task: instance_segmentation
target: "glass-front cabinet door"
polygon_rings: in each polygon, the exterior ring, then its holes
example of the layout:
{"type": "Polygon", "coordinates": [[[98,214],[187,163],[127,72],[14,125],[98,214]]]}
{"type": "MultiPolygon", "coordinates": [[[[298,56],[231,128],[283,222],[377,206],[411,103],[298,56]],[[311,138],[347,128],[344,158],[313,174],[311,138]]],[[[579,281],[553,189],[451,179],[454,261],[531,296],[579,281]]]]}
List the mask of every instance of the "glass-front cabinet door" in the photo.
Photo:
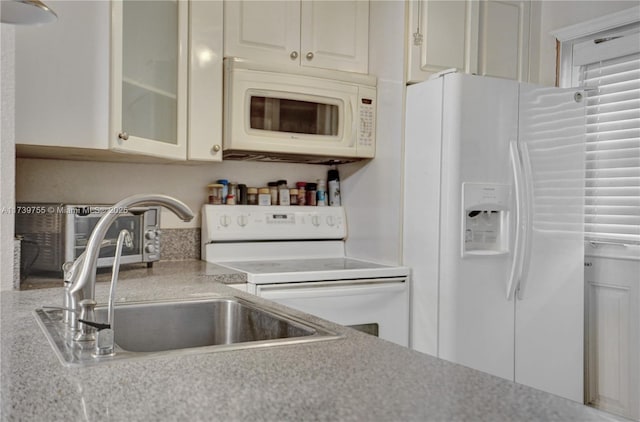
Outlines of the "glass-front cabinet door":
{"type": "Polygon", "coordinates": [[[110,147],[115,150],[176,159],[186,159],[187,124],[188,20],[188,0],[117,0],[112,2],[112,90],[110,147]]]}

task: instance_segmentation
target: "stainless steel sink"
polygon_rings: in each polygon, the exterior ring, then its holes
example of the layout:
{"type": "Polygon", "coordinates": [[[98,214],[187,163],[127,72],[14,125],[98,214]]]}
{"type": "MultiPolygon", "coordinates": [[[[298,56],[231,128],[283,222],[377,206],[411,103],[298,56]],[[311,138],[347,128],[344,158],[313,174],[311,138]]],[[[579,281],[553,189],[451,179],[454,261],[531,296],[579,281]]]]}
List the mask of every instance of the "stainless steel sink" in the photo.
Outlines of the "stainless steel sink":
{"type": "MultiPolygon", "coordinates": [[[[189,354],[303,343],[340,338],[336,333],[326,328],[282,312],[265,305],[234,297],[128,303],[116,306],[114,313],[114,327],[116,348],[114,356],[93,357],[94,342],[75,342],[64,329],[61,310],[36,309],[36,316],[63,365],[82,366],[117,360],[176,354],[189,354]]],[[[106,321],[106,307],[96,307],[96,321],[106,321]]]]}

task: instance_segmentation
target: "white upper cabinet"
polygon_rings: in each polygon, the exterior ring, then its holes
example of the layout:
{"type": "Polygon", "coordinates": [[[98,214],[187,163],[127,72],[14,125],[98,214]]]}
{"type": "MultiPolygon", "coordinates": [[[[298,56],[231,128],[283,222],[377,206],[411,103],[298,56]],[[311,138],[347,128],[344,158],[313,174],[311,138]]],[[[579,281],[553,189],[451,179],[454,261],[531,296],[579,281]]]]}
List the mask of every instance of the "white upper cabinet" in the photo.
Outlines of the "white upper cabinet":
{"type": "Polygon", "coordinates": [[[369,1],[303,1],[301,13],[300,61],[303,66],[308,66],[364,73],[368,73],[369,1]]]}
{"type": "Polygon", "coordinates": [[[222,161],[223,111],[222,95],[223,89],[223,3],[219,1],[192,1],[190,5],[189,40],[189,74],[188,135],[187,160],[210,161],[222,161]]]}
{"type": "Polygon", "coordinates": [[[410,2],[410,13],[408,34],[409,38],[408,58],[409,56],[408,80],[414,82],[425,80],[430,75],[446,69],[456,68],[467,73],[474,73],[477,66],[477,33],[478,5],[476,1],[435,1],[419,0],[410,2]]]}
{"type": "Polygon", "coordinates": [[[54,1],[47,2],[58,14],[58,21],[52,24],[39,26],[15,26],[15,141],[19,144],[53,147],[58,146],[91,149],[108,149],[109,115],[110,18],[110,2],[96,2],[54,1]]]}
{"type": "Polygon", "coordinates": [[[115,1],[83,2],[50,0],[60,19],[55,24],[36,28],[18,28],[16,32],[16,141],[19,153],[26,155],[87,158],[112,158],[141,155],[180,160],[191,159],[221,161],[222,113],[222,5],[218,2],[158,1],[115,1]],[[74,148],[74,150],[46,149],[41,146],[74,148]],[[189,106],[196,108],[196,112],[187,115],[189,106]]]}
{"type": "Polygon", "coordinates": [[[224,1],[224,29],[225,33],[224,52],[225,56],[246,58],[255,61],[332,69],[363,73],[368,72],[368,39],[369,5],[368,1],[224,1]]]}
{"type": "Polygon", "coordinates": [[[109,137],[111,150],[151,155],[170,158],[186,158],[187,76],[188,3],[164,1],[112,1],[112,12],[111,102],[112,130],[109,137]]]}
{"type": "Polygon", "coordinates": [[[526,81],[528,76],[530,0],[517,1],[507,0],[487,0],[445,1],[417,0],[409,2],[408,53],[408,82],[416,82],[427,79],[430,75],[446,69],[455,68],[463,72],[526,81]]]}
{"type": "Polygon", "coordinates": [[[528,81],[530,18],[530,9],[531,5],[529,1],[512,1],[504,0],[496,1],[491,0],[480,2],[478,42],[478,75],[492,76],[516,80],[523,82],[528,81]]]}

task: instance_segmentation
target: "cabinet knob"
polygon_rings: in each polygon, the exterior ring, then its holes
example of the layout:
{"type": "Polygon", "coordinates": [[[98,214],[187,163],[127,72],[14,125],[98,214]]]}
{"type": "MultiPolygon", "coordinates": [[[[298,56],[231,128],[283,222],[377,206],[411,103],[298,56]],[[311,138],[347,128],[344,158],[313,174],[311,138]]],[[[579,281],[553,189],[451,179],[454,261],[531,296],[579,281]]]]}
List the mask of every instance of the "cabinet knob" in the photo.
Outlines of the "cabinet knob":
{"type": "Polygon", "coordinates": [[[290,58],[293,60],[297,59],[298,57],[298,52],[296,51],[292,51],[290,54],[290,58]]]}
{"type": "Polygon", "coordinates": [[[122,140],[128,140],[129,136],[127,132],[122,132],[118,134],[118,138],[122,140]]]}
{"type": "Polygon", "coordinates": [[[312,60],[314,56],[313,52],[308,52],[306,55],[306,59],[308,60],[312,60]]]}
{"type": "Polygon", "coordinates": [[[221,148],[220,145],[216,144],[212,147],[212,151],[215,152],[219,152],[221,148]]]}

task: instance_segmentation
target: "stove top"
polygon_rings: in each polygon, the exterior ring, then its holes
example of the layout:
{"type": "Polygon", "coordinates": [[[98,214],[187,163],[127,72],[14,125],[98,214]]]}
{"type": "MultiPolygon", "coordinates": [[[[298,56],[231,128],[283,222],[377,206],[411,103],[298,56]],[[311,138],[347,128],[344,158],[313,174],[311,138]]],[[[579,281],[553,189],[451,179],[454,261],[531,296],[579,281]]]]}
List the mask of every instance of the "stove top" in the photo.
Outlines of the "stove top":
{"type": "Polygon", "coordinates": [[[334,258],[288,259],[281,260],[273,259],[242,261],[217,262],[217,264],[246,273],[248,282],[255,284],[269,284],[293,282],[359,279],[395,277],[407,277],[409,268],[389,266],[357,259],[342,257],[334,258]]]}
{"type": "Polygon", "coordinates": [[[204,205],[202,211],[202,258],[207,261],[246,273],[248,282],[254,284],[270,284],[321,281],[362,280],[407,277],[409,272],[407,267],[390,266],[352,258],[345,257],[346,217],[344,207],[277,206],[256,206],[238,205],[231,207],[224,205],[204,205]]]}

